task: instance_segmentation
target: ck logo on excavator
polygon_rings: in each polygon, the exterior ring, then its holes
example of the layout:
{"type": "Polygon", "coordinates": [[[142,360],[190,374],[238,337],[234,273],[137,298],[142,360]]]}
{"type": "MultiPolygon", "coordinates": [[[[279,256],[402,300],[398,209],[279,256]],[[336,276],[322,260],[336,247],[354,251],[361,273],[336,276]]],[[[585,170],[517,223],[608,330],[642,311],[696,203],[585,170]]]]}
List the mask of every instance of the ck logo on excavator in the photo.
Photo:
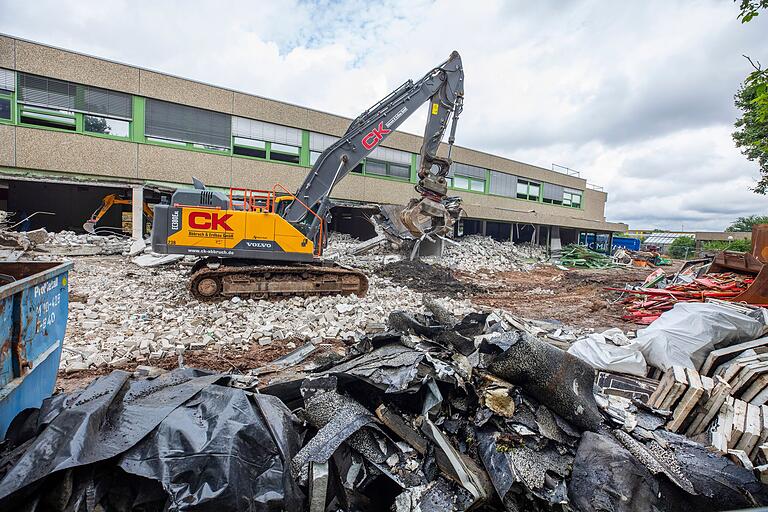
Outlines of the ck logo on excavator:
{"type": "Polygon", "coordinates": [[[391,133],[391,130],[383,127],[383,122],[379,122],[378,127],[373,128],[370,132],[365,135],[362,140],[362,144],[366,150],[371,150],[383,139],[384,135],[391,133]]]}
{"type": "Polygon", "coordinates": [[[188,219],[188,224],[190,228],[197,229],[204,229],[217,230],[222,229],[226,231],[234,231],[227,223],[227,220],[232,217],[232,214],[221,214],[218,212],[190,212],[188,219]]]}

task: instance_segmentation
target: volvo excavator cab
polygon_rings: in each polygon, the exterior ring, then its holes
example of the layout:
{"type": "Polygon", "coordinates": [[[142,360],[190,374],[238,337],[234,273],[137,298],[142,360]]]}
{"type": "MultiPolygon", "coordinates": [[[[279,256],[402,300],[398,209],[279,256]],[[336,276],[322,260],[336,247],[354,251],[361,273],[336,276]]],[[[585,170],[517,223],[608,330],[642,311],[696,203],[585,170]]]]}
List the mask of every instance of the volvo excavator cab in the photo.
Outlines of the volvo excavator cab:
{"type": "Polygon", "coordinates": [[[441,236],[447,233],[460,212],[460,200],[447,197],[446,177],[451,164],[450,153],[455,137],[456,124],[463,105],[463,70],[460,55],[454,51],[447,60],[416,82],[409,80],[355,119],[342,137],[320,155],[299,189],[293,194],[278,183],[268,190],[233,188],[226,192],[208,189],[197,179],[193,189],[176,190],[169,203],[155,205],[152,234],[152,248],[156,253],[195,255],[201,258],[193,269],[189,290],[200,300],[211,300],[225,296],[271,297],[297,295],[366,294],[368,279],[362,272],[323,260],[322,255],[326,242],[331,193],[335,185],[375,149],[422,104],[430,102],[420,158],[419,180],[415,187],[421,197],[390,215],[413,237],[441,236]],[[437,152],[448,124],[452,118],[448,157],[438,157],[437,152]]]}

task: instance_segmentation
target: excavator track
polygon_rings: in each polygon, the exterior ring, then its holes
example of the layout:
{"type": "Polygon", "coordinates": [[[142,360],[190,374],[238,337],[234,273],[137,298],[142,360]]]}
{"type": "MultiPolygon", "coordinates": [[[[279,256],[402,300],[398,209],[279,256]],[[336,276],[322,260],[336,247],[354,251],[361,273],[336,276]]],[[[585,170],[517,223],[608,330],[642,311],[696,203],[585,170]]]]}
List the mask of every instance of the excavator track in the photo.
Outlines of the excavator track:
{"type": "Polygon", "coordinates": [[[239,266],[222,264],[219,268],[212,269],[205,266],[193,272],[188,287],[193,296],[204,303],[235,296],[246,298],[265,299],[294,296],[303,297],[331,295],[339,294],[365,296],[368,289],[368,280],[365,274],[357,270],[338,266],[325,266],[304,264],[286,265],[247,265],[239,266]]]}

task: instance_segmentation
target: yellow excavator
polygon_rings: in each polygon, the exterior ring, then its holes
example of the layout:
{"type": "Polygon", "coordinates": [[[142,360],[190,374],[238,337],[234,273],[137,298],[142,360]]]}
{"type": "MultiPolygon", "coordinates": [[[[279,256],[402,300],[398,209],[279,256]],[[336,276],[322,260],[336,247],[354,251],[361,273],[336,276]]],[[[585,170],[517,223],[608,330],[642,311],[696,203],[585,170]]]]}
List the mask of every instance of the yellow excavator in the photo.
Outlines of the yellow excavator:
{"type": "MultiPolygon", "coordinates": [[[[123,196],[116,194],[109,194],[102,199],[102,205],[94,211],[89,220],[88,220],[83,224],[83,228],[87,233],[94,234],[96,233],[96,226],[100,219],[115,205],[132,205],[132,200],[123,196]]],[[[143,211],[147,219],[151,221],[155,215],[153,211],[145,201],[143,204],[143,211]]]]}
{"type": "Polygon", "coordinates": [[[193,255],[202,257],[193,268],[189,288],[197,299],[207,301],[228,296],[258,297],[366,294],[368,278],[360,271],[326,261],[321,256],[327,241],[331,191],[337,184],[423,104],[428,102],[427,119],[421,151],[416,191],[421,195],[388,219],[418,240],[448,234],[461,211],[460,199],[447,196],[447,181],[457,121],[463,105],[464,76],[460,55],[454,51],[447,60],[416,81],[409,80],[356,118],[343,136],[320,155],[298,190],[293,194],[277,183],[271,190],[230,189],[228,193],[208,189],[196,178],[193,189],[181,189],[174,192],[171,199],[155,206],[152,233],[152,248],[155,253],[193,255]],[[438,157],[437,152],[451,116],[448,157],[438,157]]]}

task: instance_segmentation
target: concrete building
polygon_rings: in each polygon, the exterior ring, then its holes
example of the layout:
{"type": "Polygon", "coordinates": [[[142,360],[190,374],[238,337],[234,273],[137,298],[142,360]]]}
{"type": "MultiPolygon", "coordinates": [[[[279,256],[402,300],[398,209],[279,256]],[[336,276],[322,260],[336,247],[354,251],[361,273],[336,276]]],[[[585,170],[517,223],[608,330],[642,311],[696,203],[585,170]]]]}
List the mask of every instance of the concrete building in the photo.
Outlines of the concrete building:
{"type": "MultiPolygon", "coordinates": [[[[351,120],[340,116],[11,37],[0,35],[0,208],[14,213],[17,221],[36,211],[49,212],[35,216],[25,223],[28,228],[77,229],[96,210],[105,194],[116,193],[135,200],[123,213],[114,208],[101,223],[119,227],[122,221],[132,222],[134,233],[141,228],[141,199],[152,203],[176,187],[189,187],[194,175],[211,187],[270,189],[278,182],[291,192],[296,189],[321,151],[344,133],[351,120]]],[[[627,231],[626,224],[606,222],[604,212],[607,194],[565,168],[560,172],[461,147],[455,147],[450,193],[462,197],[467,216],[458,228],[459,234],[484,233],[500,239],[545,242],[558,235],[564,244],[577,241],[580,232],[603,233],[627,231]]],[[[357,204],[376,203],[402,204],[415,195],[413,188],[421,136],[396,131],[371,156],[333,190],[335,228],[363,235],[357,204]]]]}

